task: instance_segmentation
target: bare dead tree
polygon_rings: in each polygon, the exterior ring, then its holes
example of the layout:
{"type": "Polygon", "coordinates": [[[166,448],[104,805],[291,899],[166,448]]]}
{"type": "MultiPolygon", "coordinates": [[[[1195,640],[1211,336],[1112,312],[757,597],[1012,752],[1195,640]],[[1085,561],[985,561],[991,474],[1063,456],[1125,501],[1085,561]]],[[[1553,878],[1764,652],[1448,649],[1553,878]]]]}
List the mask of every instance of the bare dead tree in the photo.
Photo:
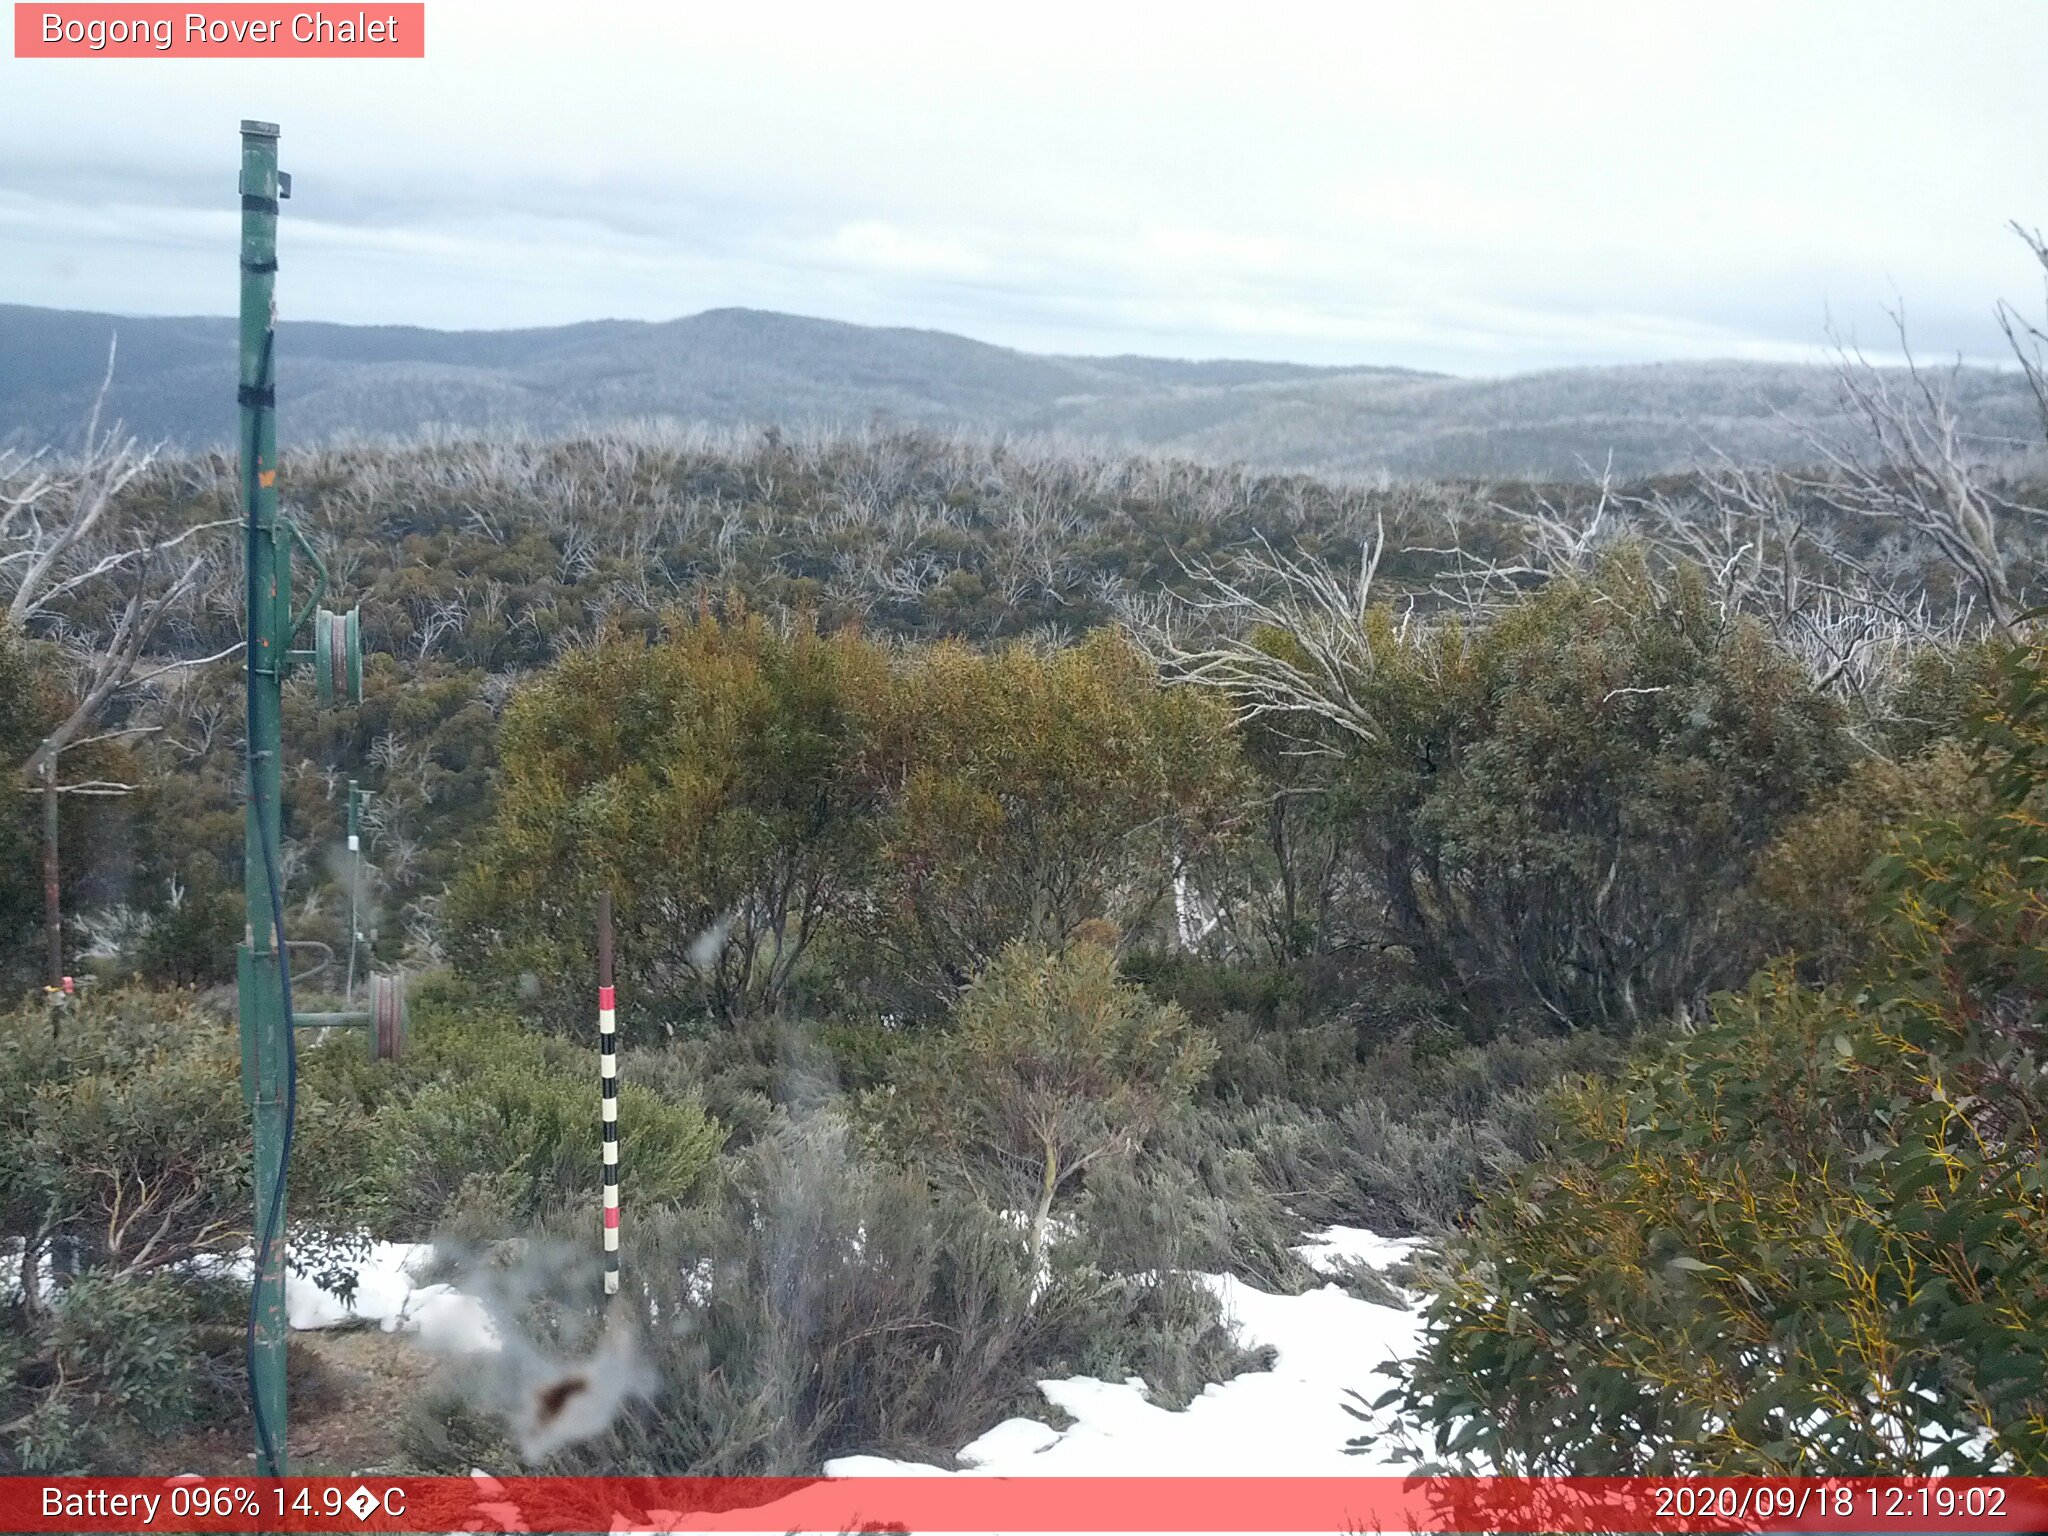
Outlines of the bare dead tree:
{"type": "MultiPolygon", "coordinates": [[[[1659,585],[1681,564],[1702,575],[1724,623],[1744,618],[1760,622],[1782,648],[1802,662],[1815,685],[1879,712],[1899,664],[1918,647],[1952,648],[1993,625],[1981,585],[1967,578],[1983,561],[1964,567],[1930,530],[1952,524],[1946,508],[1995,505],[1959,432],[1953,435],[1949,473],[1956,492],[1946,500],[1922,493],[1909,520],[1902,504],[1887,511],[1905,537],[1891,559],[1858,558],[1844,546],[1839,513],[1876,515],[1875,496],[1908,483],[1874,453],[1853,478],[1837,466],[1859,462],[1846,448],[1828,445],[1837,462],[1820,475],[1747,466],[1721,456],[1701,467],[1690,491],[1629,494],[1614,489],[1610,472],[1598,474],[1584,498],[1539,496],[1533,507],[1491,503],[1494,520],[1514,533],[1511,557],[1476,554],[1460,541],[1423,551],[1446,561],[1430,590],[1434,601],[1476,623],[1485,623],[1530,590],[1555,580],[1585,576],[1606,551],[1626,540],[1645,552],[1648,576],[1659,585]],[[1932,600],[1908,541],[1927,541],[1965,576],[1959,601],[1932,600]]],[[[1899,398],[1893,384],[1872,370],[1869,399],[1899,398]]],[[[1995,556],[1997,529],[1977,527],[1995,556]]],[[[1995,589],[2013,595],[2009,580],[1995,589]]]]}
{"type": "Polygon", "coordinates": [[[2005,500],[1990,486],[1977,449],[1964,430],[1953,397],[1953,376],[1942,380],[1921,365],[1912,352],[1902,309],[1890,312],[1906,364],[1904,383],[1896,383],[1852,345],[1837,345],[1837,378],[1853,416],[1865,433],[1865,442],[1847,442],[1808,430],[1805,438],[1827,470],[1806,487],[1841,513],[1897,523],[1931,546],[1968,587],[1995,633],[2011,640],[2026,602],[2014,581],[2009,553],[2002,543],[2000,519],[2032,511],[2005,500]]]}
{"type": "MultiPolygon", "coordinates": [[[[1894,663],[1918,644],[1952,645],[1986,631],[2011,639],[2030,601],[2024,523],[2044,509],[2020,505],[2001,492],[1987,461],[1987,443],[1965,431],[1949,375],[1924,367],[1912,350],[1902,309],[1891,313],[1904,371],[1879,369],[1851,344],[1836,344],[1836,378],[1856,431],[1835,436],[1788,421],[1817,461],[1818,471],[1802,474],[1757,470],[1722,459],[1702,470],[1696,496],[1615,497],[1604,474],[1593,504],[1558,507],[1541,499],[1533,511],[1495,504],[1492,512],[1522,533],[1517,559],[1480,559],[1454,543],[1435,591],[1436,598],[1477,616],[1493,610],[1528,586],[1580,571],[1604,544],[1623,536],[1647,544],[1663,563],[1682,559],[1705,573],[1724,614],[1760,618],[1825,688],[1874,702],[1894,663]],[[1857,519],[1892,525],[1904,536],[1885,570],[1845,549],[1841,526],[1857,519]],[[1956,601],[1930,601],[1914,546],[1930,550],[1957,578],[1956,601]]],[[[2048,442],[2048,331],[2001,303],[1998,317],[2036,400],[2048,442]]],[[[2048,241],[2014,224],[2042,268],[2048,289],[2048,241]]]]}
{"type": "MultiPolygon", "coordinates": [[[[1125,608],[1125,618],[1136,642],[1152,656],[1170,682],[1220,689],[1233,703],[1241,720],[1318,721],[1357,741],[1376,742],[1383,732],[1358,685],[1376,669],[1375,635],[1371,617],[1374,580],[1386,540],[1383,520],[1362,547],[1356,574],[1342,574],[1319,562],[1277,554],[1269,545],[1241,555],[1230,567],[1186,571],[1198,584],[1197,595],[1125,608]]],[[[1301,738],[1302,751],[1333,754],[1334,744],[1301,738]]]]}
{"type": "Polygon", "coordinates": [[[1798,476],[1722,460],[1701,470],[1696,493],[1679,498],[1660,492],[1626,499],[1632,534],[1665,560],[1684,560],[1703,573],[1724,618],[1748,617],[1759,621],[1786,652],[1801,661],[1815,686],[1877,709],[1899,663],[1917,646],[1954,646],[1968,633],[1973,609],[1969,602],[1944,608],[1931,601],[1916,567],[1900,572],[1880,571],[1847,551],[1798,476]]]}
{"type": "MultiPolygon", "coordinates": [[[[2000,325],[2027,379],[2041,416],[2044,438],[2048,438],[2048,332],[2043,326],[2021,316],[2010,304],[2001,302],[1997,311],[2000,325]]],[[[2010,227],[2027,245],[2042,267],[2044,296],[2043,315],[2048,318],[2048,244],[2038,229],[2029,231],[2015,220],[2010,227]]]]}
{"type": "Polygon", "coordinates": [[[467,610],[463,598],[458,594],[435,605],[427,615],[416,636],[415,645],[417,657],[423,661],[446,634],[460,631],[467,621],[467,610]]]}
{"type": "Polygon", "coordinates": [[[51,981],[61,979],[63,966],[57,835],[59,795],[121,795],[133,787],[99,779],[67,785],[58,782],[62,755],[88,744],[153,732],[158,725],[138,722],[88,734],[124,696],[168,673],[232,655],[239,645],[210,656],[149,664],[151,647],[166,620],[200,594],[217,553],[206,536],[237,521],[228,518],[175,529],[138,523],[116,510],[121,496],[156,462],[156,453],[113,425],[101,426],[117,353],[110,343],[106,373],[94,399],[77,453],[65,459],[47,452],[0,455],[0,586],[14,630],[54,645],[71,671],[73,706],[16,768],[25,788],[43,797],[45,920],[51,981]]]}
{"type": "Polygon", "coordinates": [[[1778,629],[1790,629],[1810,596],[1805,567],[1814,514],[1782,474],[1739,464],[1723,457],[1702,472],[1700,495],[1680,501],[1659,493],[1627,501],[1637,524],[1651,541],[1692,562],[1707,575],[1724,610],[1768,616],[1778,629]]]}
{"type": "Polygon", "coordinates": [[[1445,563],[1432,579],[1429,594],[1434,606],[1476,622],[1485,622],[1533,588],[1557,579],[1589,573],[1604,552],[1633,531],[1623,518],[1624,500],[1615,489],[1611,454],[1605,467],[1591,482],[1594,494],[1589,502],[1538,495],[1531,506],[1511,504],[1487,497],[1479,501],[1494,523],[1510,532],[1514,553],[1506,556],[1475,551],[1463,542],[1464,510],[1454,502],[1426,509],[1453,539],[1448,545],[1409,544],[1406,553],[1436,556],[1445,563]]]}

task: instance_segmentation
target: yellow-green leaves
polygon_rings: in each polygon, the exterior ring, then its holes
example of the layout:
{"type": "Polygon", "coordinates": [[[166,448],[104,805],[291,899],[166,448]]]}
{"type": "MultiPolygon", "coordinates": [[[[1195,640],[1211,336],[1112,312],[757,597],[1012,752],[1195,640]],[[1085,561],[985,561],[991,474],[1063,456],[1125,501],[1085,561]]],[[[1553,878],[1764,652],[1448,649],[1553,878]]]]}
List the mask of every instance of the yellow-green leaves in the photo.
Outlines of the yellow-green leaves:
{"type": "Polygon", "coordinates": [[[513,703],[503,725],[501,802],[483,855],[450,899],[458,954],[476,974],[539,975],[565,1023],[587,1007],[591,910],[600,885],[613,888],[619,925],[620,996],[627,1028],[704,1013],[728,1022],[782,1007],[820,939],[834,954],[832,985],[859,990],[891,1009],[932,1013],[1011,939],[1061,944],[1092,920],[1125,929],[1156,918],[1179,864],[1216,844],[1242,812],[1249,791],[1226,712],[1215,699],[1161,687],[1149,662],[1107,631],[1064,651],[1016,645],[988,654],[949,644],[897,652],[851,633],[824,637],[804,623],[680,618],[660,641],[621,636],[568,656],[513,703]]]}
{"type": "Polygon", "coordinates": [[[950,1028],[935,1030],[907,1051],[893,1092],[876,1099],[881,1119],[899,1145],[962,1178],[995,1206],[1025,1213],[1031,1248],[1038,1250],[1055,1203],[1102,1157],[1138,1146],[1171,1108],[1189,1096],[1215,1060],[1215,1045],[1174,1003],[1161,1003],[1119,978],[1111,951],[1085,942],[1060,952],[1018,944],[1005,949],[961,996],[950,1028]]]}
{"type": "Polygon", "coordinates": [[[1789,962],[1718,1002],[1710,1026],[1645,1058],[1617,1084],[1589,1084],[1562,1098],[1566,1130],[1550,1157],[1483,1200],[1403,1392],[1444,1450],[1466,1445],[1505,1469],[1592,1473],[1646,1471],[2039,1473],[2048,1467],[2048,1190],[2041,1173],[2048,1106],[2048,905],[2039,876],[2048,836],[2036,810],[2048,785],[2048,694],[2040,649],[2010,657],[2003,702],[1975,731],[1974,780],[1954,813],[1923,816],[1888,864],[1886,908],[1850,952],[1864,957],[1842,987],[1803,986],[1789,962]],[[1502,1346],[1510,1310],[1542,1346],[1513,1352],[1502,1346]]]}

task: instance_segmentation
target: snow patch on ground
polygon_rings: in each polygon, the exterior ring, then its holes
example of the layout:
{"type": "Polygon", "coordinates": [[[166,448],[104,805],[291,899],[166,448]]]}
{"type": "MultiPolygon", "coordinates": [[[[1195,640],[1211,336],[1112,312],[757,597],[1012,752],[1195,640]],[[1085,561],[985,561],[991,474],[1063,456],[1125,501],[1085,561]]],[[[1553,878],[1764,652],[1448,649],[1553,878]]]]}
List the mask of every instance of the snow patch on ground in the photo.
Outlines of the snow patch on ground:
{"type": "Polygon", "coordinates": [[[1408,1262],[1423,1245],[1422,1240],[1413,1238],[1386,1238],[1361,1227],[1332,1226],[1293,1247],[1293,1251],[1312,1268],[1325,1273],[1337,1271],[1349,1264],[1362,1263],[1381,1270],[1408,1262]]]}
{"type": "MultiPolygon", "coordinates": [[[[1376,1367],[1414,1353],[1419,1341],[1420,1313],[1362,1301],[1333,1284],[1295,1296],[1270,1294],[1229,1276],[1204,1276],[1243,1345],[1275,1349],[1274,1367],[1208,1386],[1184,1411],[1172,1412],[1149,1402],[1141,1379],[1112,1382],[1086,1377],[1040,1381],[1041,1393],[1076,1422],[1064,1431],[1025,1416],[1006,1420],[961,1450],[959,1475],[926,1464],[869,1456],[837,1458],[823,1467],[826,1476],[1026,1475],[1127,1475],[1357,1476],[1410,1470],[1374,1454],[1348,1455],[1345,1442],[1368,1428],[1344,1409],[1351,1390],[1373,1399],[1388,1383],[1376,1367]]],[[[1418,1245],[1413,1239],[1385,1239],[1359,1228],[1333,1228],[1314,1236],[1295,1250],[1318,1269],[1359,1261],[1381,1266],[1407,1258],[1418,1245]]]]}
{"type": "Polygon", "coordinates": [[[1061,1438],[1060,1432],[1039,1421],[1018,1416],[1002,1422],[961,1449],[955,1458],[965,1466],[979,1466],[1016,1460],[1041,1453],[1056,1444],[1061,1438]]]}
{"type": "Polygon", "coordinates": [[[286,1305],[290,1327],[301,1330],[322,1329],[350,1323],[376,1323],[383,1332],[416,1332],[425,1346],[455,1354],[498,1350],[503,1344],[481,1301],[445,1283],[420,1285],[415,1277],[433,1259],[432,1245],[378,1242],[356,1270],[356,1289],[348,1303],[305,1277],[287,1274],[286,1305]]]}
{"type": "MultiPolygon", "coordinates": [[[[416,1332],[426,1346],[452,1353],[495,1351],[503,1345],[481,1301],[445,1283],[422,1284],[414,1277],[432,1261],[432,1244],[377,1242],[356,1270],[356,1290],[347,1304],[308,1277],[286,1271],[286,1309],[290,1328],[313,1331],[354,1323],[376,1323],[384,1332],[416,1332]]],[[[253,1269],[253,1254],[245,1247],[237,1258],[202,1255],[185,1266],[194,1275],[228,1276],[247,1284],[253,1269]]],[[[19,1297],[20,1239],[0,1245],[0,1305],[19,1297]]],[[[49,1251],[41,1256],[41,1283],[45,1297],[54,1297],[56,1276],[49,1251]]]]}

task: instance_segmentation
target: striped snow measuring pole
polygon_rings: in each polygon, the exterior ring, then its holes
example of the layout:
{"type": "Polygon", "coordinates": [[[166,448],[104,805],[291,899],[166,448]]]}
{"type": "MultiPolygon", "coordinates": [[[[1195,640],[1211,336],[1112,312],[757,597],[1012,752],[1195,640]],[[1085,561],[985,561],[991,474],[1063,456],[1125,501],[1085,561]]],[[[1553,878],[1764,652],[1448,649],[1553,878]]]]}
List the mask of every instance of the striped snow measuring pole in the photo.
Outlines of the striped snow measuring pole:
{"type": "Polygon", "coordinates": [[[602,1152],[603,1245],[605,1257],[604,1290],[607,1295],[616,1294],[619,1282],[618,1255],[619,1226],[616,1022],[613,970],[611,893],[608,889],[598,893],[598,955],[602,1152]]]}

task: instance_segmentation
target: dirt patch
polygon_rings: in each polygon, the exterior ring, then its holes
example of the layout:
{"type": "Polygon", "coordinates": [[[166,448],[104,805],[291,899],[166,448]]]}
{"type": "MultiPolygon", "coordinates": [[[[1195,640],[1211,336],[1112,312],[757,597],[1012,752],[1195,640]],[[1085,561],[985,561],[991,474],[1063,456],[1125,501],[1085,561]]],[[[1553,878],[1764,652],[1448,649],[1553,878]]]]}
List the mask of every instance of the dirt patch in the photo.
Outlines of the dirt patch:
{"type": "MultiPolygon", "coordinates": [[[[401,1469],[398,1447],[403,1418],[442,1363],[412,1335],[363,1327],[302,1331],[291,1336],[288,1357],[288,1468],[294,1476],[340,1476],[401,1469]]],[[[252,1430],[245,1416],[238,1421],[179,1437],[163,1446],[162,1465],[168,1471],[220,1476],[245,1473],[253,1469],[252,1430]]]]}

